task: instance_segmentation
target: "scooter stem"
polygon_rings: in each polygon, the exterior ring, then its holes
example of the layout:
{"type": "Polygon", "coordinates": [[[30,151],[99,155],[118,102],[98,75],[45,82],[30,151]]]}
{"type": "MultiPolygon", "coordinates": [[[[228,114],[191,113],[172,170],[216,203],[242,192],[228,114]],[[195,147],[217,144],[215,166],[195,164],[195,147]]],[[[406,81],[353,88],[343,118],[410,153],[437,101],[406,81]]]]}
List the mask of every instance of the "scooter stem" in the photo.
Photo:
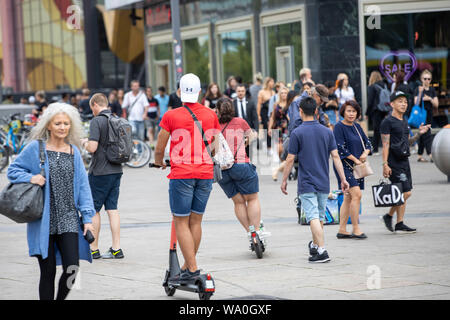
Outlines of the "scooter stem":
{"type": "Polygon", "coordinates": [[[171,229],[170,250],[176,250],[177,248],[177,240],[175,226],[174,220],[172,220],[171,229]]]}

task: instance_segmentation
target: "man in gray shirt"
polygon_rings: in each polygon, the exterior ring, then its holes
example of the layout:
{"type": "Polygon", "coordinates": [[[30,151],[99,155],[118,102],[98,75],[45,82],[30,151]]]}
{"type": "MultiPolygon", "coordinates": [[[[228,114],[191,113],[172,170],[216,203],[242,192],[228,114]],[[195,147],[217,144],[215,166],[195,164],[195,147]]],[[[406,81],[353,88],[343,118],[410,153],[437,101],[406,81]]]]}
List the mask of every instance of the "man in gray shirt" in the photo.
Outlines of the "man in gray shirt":
{"type": "Polygon", "coordinates": [[[121,164],[114,164],[108,161],[105,154],[105,150],[107,146],[107,139],[109,127],[109,119],[111,112],[108,108],[108,100],[104,94],[98,93],[93,95],[89,102],[91,108],[94,116],[90,124],[89,139],[84,139],[82,142],[83,147],[92,154],[92,159],[89,170],[89,181],[95,208],[97,214],[92,219],[95,230],[95,240],[91,245],[91,251],[93,259],[97,259],[101,257],[107,259],[115,259],[124,257],[122,249],[120,247],[120,219],[118,209],[118,201],[121,177],[123,172],[121,164]],[[98,241],[101,223],[100,212],[103,206],[108,214],[112,235],[112,246],[105,255],[101,256],[98,246],[98,241]]]}

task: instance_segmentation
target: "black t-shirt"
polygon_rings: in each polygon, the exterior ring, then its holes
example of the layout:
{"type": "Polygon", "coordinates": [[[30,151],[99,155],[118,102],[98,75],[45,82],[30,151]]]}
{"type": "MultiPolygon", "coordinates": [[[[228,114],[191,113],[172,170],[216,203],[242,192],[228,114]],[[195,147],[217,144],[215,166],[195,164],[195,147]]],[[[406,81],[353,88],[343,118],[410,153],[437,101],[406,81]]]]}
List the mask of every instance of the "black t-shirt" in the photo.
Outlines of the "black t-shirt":
{"type": "Polygon", "coordinates": [[[42,112],[44,107],[48,107],[48,105],[46,101],[42,101],[44,102],[37,102],[36,106],[37,105],[36,111],[37,110],[38,112],[42,112]]]}
{"type": "Polygon", "coordinates": [[[115,101],[109,104],[109,105],[111,112],[119,117],[121,117],[122,113],[122,108],[119,102],[117,101],[115,101]]]}
{"type": "Polygon", "coordinates": [[[324,110],[322,111],[338,110],[338,103],[336,95],[334,93],[328,96],[329,101],[330,101],[334,100],[336,103],[336,105],[332,105],[331,103],[328,107],[326,107],[327,103],[324,103],[322,109],[324,110]]]}
{"type": "Polygon", "coordinates": [[[213,98],[207,98],[209,97],[205,98],[205,100],[209,101],[210,105],[209,103],[209,108],[213,109],[216,108],[216,105],[218,101],[220,98],[221,97],[213,98]]]}
{"type": "Polygon", "coordinates": [[[174,109],[181,107],[182,107],[183,104],[180,98],[176,93],[175,91],[174,93],[170,94],[169,99],[169,101],[168,106],[173,108],[174,109]]]}
{"type": "Polygon", "coordinates": [[[122,168],[121,164],[114,164],[110,162],[106,159],[105,151],[107,143],[108,125],[108,118],[102,115],[106,113],[112,114],[110,110],[103,110],[100,114],[93,118],[90,124],[89,135],[89,141],[98,141],[98,147],[92,156],[92,160],[89,169],[89,173],[95,176],[99,176],[113,174],[122,173],[122,168]]]}
{"type": "Polygon", "coordinates": [[[80,105],[81,113],[85,115],[93,114],[92,113],[92,111],[90,107],[89,102],[90,99],[85,99],[80,101],[80,105]]]}
{"type": "Polygon", "coordinates": [[[381,123],[380,132],[383,136],[383,134],[390,135],[390,147],[388,159],[388,165],[391,167],[399,167],[403,166],[405,162],[408,162],[408,158],[404,159],[400,159],[394,155],[391,149],[393,145],[398,146],[402,145],[409,147],[409,128],[408,123],[406,119],[400,120],[396,118],[389,114],[381,123]]]}
{"type": "Polygon", "coordinates": [[[157,113],[159,104],[158,100],[153,97],[150,100],[147,96],[147,99],[149,104],[148,113],[148,117],[149,117],[153,119],[157,117],[157,113]]]}
{"type": "MultiPolygon", "coordinates": [[[[432,115],[433,107],[431,101],[424,101],[424,107],[427,111],[427,117],[426,124],[431,124],[432,122],[432,115]]],[[[419,97],[418,104],[420,107],[422,104],[422,99],[424,95],[428,95],[429,97],[433,98],[437,96],[435,89],[433,87],[429,87],[428,91],[424,89],[421,96],[419,97]]],[[[418,96],[419,94],[419,88],[416,88],[414,92],[414,97],[418,96]]]]}

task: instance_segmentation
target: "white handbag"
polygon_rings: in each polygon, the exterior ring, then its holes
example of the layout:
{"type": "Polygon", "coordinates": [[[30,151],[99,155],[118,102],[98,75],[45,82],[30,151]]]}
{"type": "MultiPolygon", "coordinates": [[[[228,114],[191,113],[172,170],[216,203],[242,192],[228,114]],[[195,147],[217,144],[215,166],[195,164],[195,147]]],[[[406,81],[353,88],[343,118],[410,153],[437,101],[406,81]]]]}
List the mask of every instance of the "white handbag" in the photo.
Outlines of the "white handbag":
{"type": "Polygon", "coordinates": [[[226,170],[232,167],[234,163],[234,156],[230,149],[226,140],[222,133],[221,133],[217,136],[219,136],[219,146],[217,151],[215,155],[214,154],[214,159],[219,163],[220,167],[222,170],[226,170]]]}

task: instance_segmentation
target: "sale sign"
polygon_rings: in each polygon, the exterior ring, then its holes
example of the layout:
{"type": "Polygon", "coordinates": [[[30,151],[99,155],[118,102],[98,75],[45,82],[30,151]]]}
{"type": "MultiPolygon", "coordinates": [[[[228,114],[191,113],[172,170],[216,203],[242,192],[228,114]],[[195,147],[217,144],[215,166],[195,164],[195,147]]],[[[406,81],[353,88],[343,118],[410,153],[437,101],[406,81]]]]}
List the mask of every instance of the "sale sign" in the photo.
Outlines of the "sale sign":
{"type": "Polygon", "coordinates": [[[382,74],[388,79],[393,82],[394,81],[393,76],[396,71],[400,70],[404,72],[405,76],[404,80],[407,81],[413,75],[417,68],[417,60],[414,54],[409,51],[405,50],[398,51],[392,51],[386,54],[380,61],[379,67],[382,74]]]}

